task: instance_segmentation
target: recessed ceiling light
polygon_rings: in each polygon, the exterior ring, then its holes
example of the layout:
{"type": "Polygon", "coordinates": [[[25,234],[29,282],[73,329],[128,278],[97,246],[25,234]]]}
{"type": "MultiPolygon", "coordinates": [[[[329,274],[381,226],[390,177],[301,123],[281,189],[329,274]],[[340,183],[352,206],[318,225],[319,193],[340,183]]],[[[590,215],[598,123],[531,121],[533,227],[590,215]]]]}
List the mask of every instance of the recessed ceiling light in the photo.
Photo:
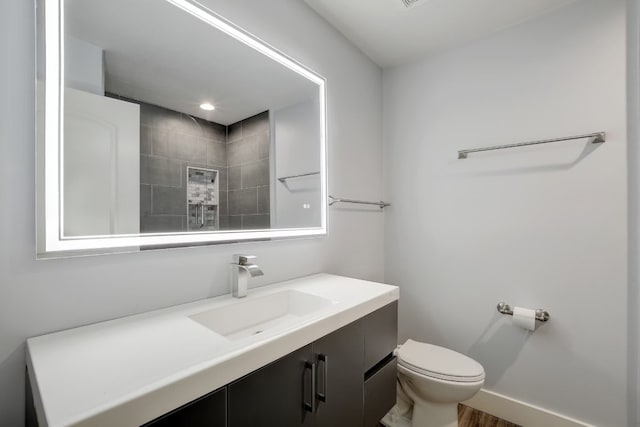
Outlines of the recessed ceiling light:
{"type": "Polygon", "coordinates": [[[215,109],[215,108],[212,104],[208,103],[204,103],[200,105],[200,108],[207,111],[211,111],[215,109]]]}

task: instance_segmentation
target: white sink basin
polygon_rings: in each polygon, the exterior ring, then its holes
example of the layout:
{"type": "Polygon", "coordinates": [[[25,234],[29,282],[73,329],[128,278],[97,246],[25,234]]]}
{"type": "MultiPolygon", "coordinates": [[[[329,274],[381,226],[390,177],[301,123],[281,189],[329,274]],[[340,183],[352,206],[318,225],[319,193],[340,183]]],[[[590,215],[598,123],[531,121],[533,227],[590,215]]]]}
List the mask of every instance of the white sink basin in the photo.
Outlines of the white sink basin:
{"type": "Polygon", "coordinates": [[[232,304],[193,315],[188,317],[230,340],[236,340],[271,331],[285,328],[296,324],[308,317],[312,316],[317,312],[333,304],[331,300],[307,293],[294,290],[285,290],[266,296],[253,298],[249,296],[232,304]]]}

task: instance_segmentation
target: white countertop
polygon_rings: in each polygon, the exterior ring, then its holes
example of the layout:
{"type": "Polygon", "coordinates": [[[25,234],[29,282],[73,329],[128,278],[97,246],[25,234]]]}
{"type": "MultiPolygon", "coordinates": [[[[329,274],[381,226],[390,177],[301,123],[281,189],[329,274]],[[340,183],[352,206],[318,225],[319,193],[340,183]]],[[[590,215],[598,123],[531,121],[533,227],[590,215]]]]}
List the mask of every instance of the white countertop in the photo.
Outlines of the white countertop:
{"type": "Polygon", "coordinates": [[[227,295],[27,339],[27,361],[38,419],[41,426],[96,426],[100,425],[135,426],[142,424],[235,380],[293,351],[398,299],[398,287],[326,274],[319,274],[250,290],[247,297],[241,300],[227,295]],[[294,326],[271,333],[267,332],[237,341],[229,340],[187,317],[201,312],[278,292],[287,289],[295,289],[332,300],[333,304],[294,326]]]}

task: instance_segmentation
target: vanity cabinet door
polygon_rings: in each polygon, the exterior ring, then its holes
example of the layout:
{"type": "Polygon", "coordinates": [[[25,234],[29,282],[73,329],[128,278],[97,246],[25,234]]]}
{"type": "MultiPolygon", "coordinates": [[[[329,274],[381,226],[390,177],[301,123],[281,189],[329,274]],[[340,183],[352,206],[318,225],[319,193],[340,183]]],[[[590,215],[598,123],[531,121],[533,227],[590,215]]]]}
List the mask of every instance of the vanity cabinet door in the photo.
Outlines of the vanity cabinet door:
{"type": "Polygon", "coordinates": [[[226,403],[227,391],[225,386],[183,406],[148,423],[142,427],[226,427],[226,403]]]}
{"type": "Polygon", "coordinates": [[[312,345],[308,345],[228,385],[228,427],[277,427],[313,426],[313,415],[305,409],[305,402],[311,403],[311,371],[307,364],[313,360],[312,345]]]}
{"type": "Polygon", "coordinates": [[[363,323],[360,319],[314,342],[313,347],[317,368],[316,392],[317,406],[315,417],[315,427],[321,427],[358,426],[362,425],[363,413],[364,357],[363,323]]]}

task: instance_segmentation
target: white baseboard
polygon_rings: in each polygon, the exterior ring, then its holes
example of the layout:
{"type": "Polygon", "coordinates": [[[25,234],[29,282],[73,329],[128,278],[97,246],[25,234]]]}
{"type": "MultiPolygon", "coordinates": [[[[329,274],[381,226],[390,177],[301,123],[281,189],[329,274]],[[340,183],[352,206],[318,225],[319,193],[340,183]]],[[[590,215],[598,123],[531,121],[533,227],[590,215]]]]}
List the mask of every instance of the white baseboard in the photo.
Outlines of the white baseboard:
{"type": "Polygon", "coordinates": [[[540,426],[551,427],[593,427],[592,425],[565,416],[503,395],[483,389],[471,399],[462,403],[473,408],[519,425],[525,427],[536,427],[540,426]]]}

